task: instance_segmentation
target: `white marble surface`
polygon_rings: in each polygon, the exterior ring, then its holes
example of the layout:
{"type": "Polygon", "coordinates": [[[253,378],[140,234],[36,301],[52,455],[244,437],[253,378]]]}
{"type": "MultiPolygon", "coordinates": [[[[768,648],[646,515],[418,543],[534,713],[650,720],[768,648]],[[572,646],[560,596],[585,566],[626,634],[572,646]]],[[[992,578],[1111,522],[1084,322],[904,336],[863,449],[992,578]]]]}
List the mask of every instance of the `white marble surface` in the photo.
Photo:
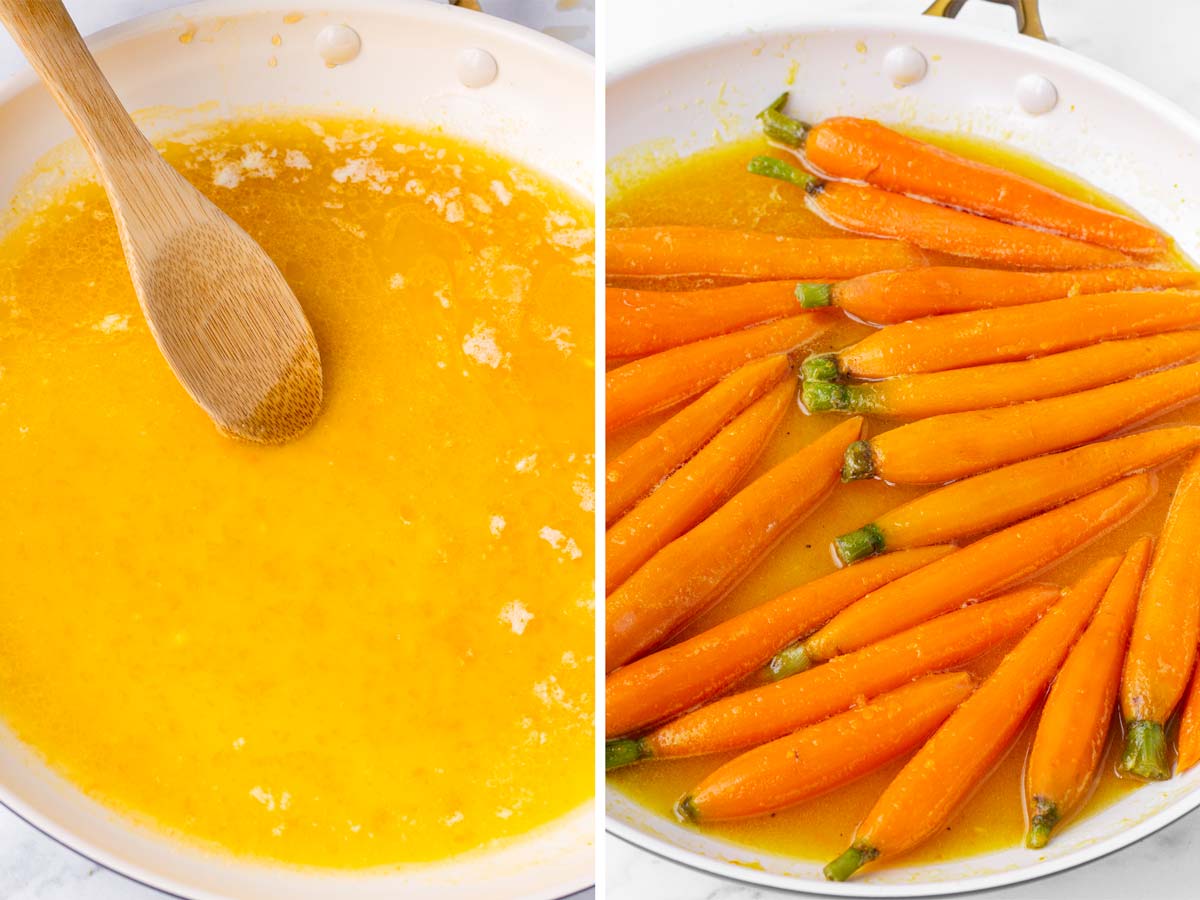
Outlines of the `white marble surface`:
{"type": "MultiPolygon", "coordinates": [[[[1200,67],[1196,63],[1195,35],[1200,32],[1200,3],[1195,0],[1159,0],[1133,3],[1128,0],[1040,0],[1046,32],[1059,43],[1131,75],[1200,117],[1200,67]]],[[[1086,866],[1027,885],[969,895],[982,900],[1126,900],[1139,897],[1170,900],[1200,897],[1200,810],[1134,846],[1086,866]]],[[[919,13],[929,0],[762,0],[655,0],[608,0],[604,5],[605,63],[609,68],[652,50],[657,36],[669,33],[673,39],[685,37],[690,31],[707,32],[714,24],[730,22],[737,31],[737,12],[759,7],[828,13],[833,11],[919,13]]],[[[615,900],[764,900],[786,896],[778,892],[738,884],[669,863],[610,836],[605,841],[606,897],[615,900]]],[[[963,20],[1004,29],[1014,28],[1011,9],[973,1],[960,13],[963,20]]]]}

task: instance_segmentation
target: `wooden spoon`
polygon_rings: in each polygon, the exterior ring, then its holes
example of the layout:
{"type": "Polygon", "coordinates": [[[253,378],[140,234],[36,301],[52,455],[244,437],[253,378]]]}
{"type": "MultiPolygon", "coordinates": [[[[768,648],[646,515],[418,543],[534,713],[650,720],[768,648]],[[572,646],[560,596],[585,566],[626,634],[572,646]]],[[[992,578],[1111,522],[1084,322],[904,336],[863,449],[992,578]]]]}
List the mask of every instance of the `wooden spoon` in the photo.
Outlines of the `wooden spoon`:
{"type": "Polygon", "coordinates": [[[321,362],[313,333],[293,292],[260,245],[185,180],[158,153],[137,128],[93,59],[61,0],[0,0],[0,17],[89,150],[112,205],[132,280],[151,333],[181,384],[224,433],[256,442],[281,443],[302,434],[311,424],[321,407],[323,389],[321,362]]]}

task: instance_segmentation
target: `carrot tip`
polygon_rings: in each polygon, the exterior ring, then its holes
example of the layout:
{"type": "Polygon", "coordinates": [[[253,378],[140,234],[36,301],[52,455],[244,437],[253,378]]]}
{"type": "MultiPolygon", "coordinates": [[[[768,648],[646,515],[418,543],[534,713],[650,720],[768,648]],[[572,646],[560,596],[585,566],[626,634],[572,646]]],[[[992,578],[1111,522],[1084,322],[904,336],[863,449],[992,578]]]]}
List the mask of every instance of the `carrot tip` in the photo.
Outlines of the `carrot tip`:
{"type": "Polygon", "coordinates": [[[798,283],[795,290],[795,294],[800,302],[801,307],[807,309],[829,307],[832,303],[832,285],[827,283],[798,283]]]}
{"type": "Polygon", "coordinates": [[[838,382],[841,377],[837,363],[836,354],[832,353],[812,354],[804,360],[801,367],[802,375],[805,381],[822,382],[838,382]]]}
{"type": "Polygon", "coordinates": [[[826,866],[823,871],[827,880],[834,881],[845,881],[866,863],[878,856],[878,852],[872,848],[866,847],[852,846],[826,866]]]}
{"type": "Polygon", "coordinates": [[[1026,846],[1032,849],[1039,849],[1045,847],[1050,838],[1052,830],[1059,820],[1057,805],[1052,802],[1041,797],[1035,797],[1034,802],[1036,811],[1032,817],[1030,827],[1026,837],[1026,846]]]}
{"type": "Polygon", "coordinates": [[[693,797],[690,795],[686,795],[676,804],[676,811],[681,819],[694,823],[700,822],[700,814],[693,797]]]}
{"type": "Polygon", "coordinates": [[[811,667],[811,659],[802,643],[795,643],[778,652],[769,662],[764,670],[765,680],[769,682],[777,681],[806,670],[811,667]]]}
{"type": "Polygon", "coordinates": [[[605,750],[605,761],[606,771],[626,766],[651,756],[641,741],[630,739],[619,739],[606,742],[605,750]]]}
{"type": "Polygon", "coordinates": [[[859,440],[849,445],[845,452],[841,478],[843,482],[866,479],[874,476],[875,468],[872,450],[869,441],[859,440]]]}
{"type": "Polygon", "coordinates": [[[880,528],[872,522],[856,530],[837,537],[834,541],[836,551],[840,559],[846,564],[851,564],[865,558],[885,552],[886,546],[886,540],[880,528]]]}
{"type": "Polygon", "coordinates": [[[1121,763],[1122,770],[1137,777],[1149,780],[1166,780],[1171,776],[1166,760],[1166,744],[1163,726],[1159,723],[1149,721],[1137,720],[1128,724],[1125,749],[1121,763]]]}

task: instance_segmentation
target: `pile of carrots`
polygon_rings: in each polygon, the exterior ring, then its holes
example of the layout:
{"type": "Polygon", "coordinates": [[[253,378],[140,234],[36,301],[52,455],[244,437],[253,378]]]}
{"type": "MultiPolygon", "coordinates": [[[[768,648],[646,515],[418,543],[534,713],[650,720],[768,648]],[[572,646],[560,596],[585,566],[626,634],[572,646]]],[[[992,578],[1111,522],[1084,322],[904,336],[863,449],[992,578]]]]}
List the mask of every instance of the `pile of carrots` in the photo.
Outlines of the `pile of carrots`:
{"type": "Polygon", "coordinates": [[[1172,777],[1167,723],[1179,717],[1175,772],[1200,762],[1200,569],[1190,558],[1200,535],[1200,425],[1126,431],[1200,398],[1200,274],[1168,266],[1169,241],[1148,224],[1067,197],[1025,177],[948,152],[865,119],[835,118],[810,126],[785,115],[786,93],[760,116],[774,153],[749,161],[750,172],[783,181],[796,200],[854,237],[812,239],[675,226],[609,229],[608,272],[619,281],[690,276],[721,280],[721,287],[687,290],[609,287],[607,300],[607,395],[608,432],[671,409],[661,424],[606,464],[607,762],[610,768],[670,758],[739,751],[679,800],[678,816],[698,824],[765,815],[838,788],[903,755],[912,754],[860,824],[849,848],[824,870],[841,881],[874,860],[895,858],[939,831],[1042,704],[1026,772],[1027,845],[1040,848],[1090,794],[1119,708],[1124,737],[1123,773],[1149,781],[1172,777]],[[841,567],[680,642],[678,632],[720,601],[843,482],[864,478],[937,487],[834,540],[841,567]],[[1122,555],[1102,558],[1066,587],[1030,580],[1136,514],[1157,491],[1156,466],[1190,456],[1159,534],[1139,537],[1122,555]],[[850,414],[804,448],[743,484],[797,394],[807,415],[850,414]],[[805,356],[841,314],[878,327],[870,336],[838,351],[805,356]],[[993,646],[1012,647],[981,684],[961,669],[993,646]],[[901,422],[870,436],[863,415],[901,422]],[[964,265],[931,265],[950,253],[964,265]]]}

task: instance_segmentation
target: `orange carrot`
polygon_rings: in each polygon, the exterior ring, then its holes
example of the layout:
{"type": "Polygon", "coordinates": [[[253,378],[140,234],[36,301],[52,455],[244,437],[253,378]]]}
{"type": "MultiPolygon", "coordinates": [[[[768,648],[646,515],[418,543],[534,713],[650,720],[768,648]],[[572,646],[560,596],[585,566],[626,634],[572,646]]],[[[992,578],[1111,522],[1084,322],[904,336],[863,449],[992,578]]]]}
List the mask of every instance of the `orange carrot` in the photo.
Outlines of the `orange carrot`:
{"type": "Polygon", "coordinates": [[[793,677],[716,700],[662,726],[638,740],[609,741],[606,747],[606,765],[610,768],[646,758],[659,759],[704,755],[756,746],[843,711],[868,698],[896,688],[917,677],[956,666],[1025,631],[1061,593],[1054,585],[1034,585],[945,615],[793,677]]]}
{"type": "Polygon", "coordinates": [[[872,590],[951,552],[954,547],[936,546],[885,555],[853,567],[844,568],[788,592],[717,625],[692,638],[659,651],[614,671],[606,680],[606,734],[609,738],[632,733],[661,721],[714,697],[763,664],[772,654],[817,627],[848,605],[872,590]]]}
{"type": "Polygon", "coordinates": [[[1200,426],[1180,426],[1143,432],[1021,462],[955,482],[922,495],[854,531],[837,537],[834,542],[838,555],[848,564],[877,553],[959,540],[964,537],[985,533],[1044,511],[1110,484],[1123,476],[1150,469],[1200,445],[1200,426]]]}
{"type": "Polygon", "coordinates": [[[1200,569],[1195,562],[1195,546],[1200,537],[1200,453],[1193,458],[1180,478],[1141,593],[1121,683],[1121,706],[1126,725],[1126,745],[1121,769],[1147,780],[1170,778],[1165,735],[1165,724],[1184,694],[1191,674],[1200,637],[1200,569]]]}
{"type": "Polygon", "coordinates": [[[606,236],[606,269],[609,276],[717,276],[750,280],[813,279],[835,281],[875,271],[912,268],[926,264],[926,255],[912,246],[896,241],[856,238],[795,238],[775,234],[686,226],[653,226],[607,229],[606,236]]]}
{"type": "Polygon", "coordinates": [[[756,479],[695,528],[663,548],[607,599],[606,647],[608,671],[632,661],[661,643],[731,590],[783,537],[825,498],[837,482],[837,458],[861,431],[862,420],[853,418],[835,428],[756,479]]]}
{"type": "Polygon", "coordinates": [[[744,409],[784,379],[791,370],[786,356],[772,356],[748,364],[736,370],[610,462],[606,468],[606,521],[610,523],[624,513],[699,449],[722,427],[744,409]]]}
{"type": "Polygon", "coordinates": [[[1025,843],[1032,848],[1044,848],[1055,825],[1072,812],[1086,796],[1098,770],[1108,742],[1109,729],[1139,593],[1150,552],[1151,540],[1145,536],[1131,546],[1109,585],[1090,625],[1070,652],[1051,689],[1040,718],[1026,768],[1026,799],[1030,824],[1025,843]]]}
{"type": "Polygon", "coordinates": [[[857,442],[848,449],[842,476],[846,481],[875,476],[892,483],[921,484],[941,483],[1032,457],[1086,443],[1195,401],[1200,394],[1200,363],[1195,363],[1073,394],[988,410],[962,412],[932,417],[901,426],[868,441],[857,442]]]}
{"type": "Polygon", "coordinates": [[[1144,336],[1200,326],[1200,291],[1164,290],[1160,291],[1090,294],[1011,307],[930,317],[889,326],[836,353],[811,357],[805,362],[804,377],[832,382],[843,376],[874,379],[906,374],[942,371],[1042,356],[1107,340],[1144,336]]]}
{"type": "Polygon", "coordinates": [[[938,266],[906,271],[884,271],[861,276],[839,283],[805,283],[798,286],[797,293],[804,308],[836,307],[864,321],[882,325],[893,324],[927,316],[1026,304],[1084,294],[1194,286],[1200,279],[1200,274],[1190,271],[1177,271],[1132,267],[1054,272],[1026,272],[979,268],[938,266]]]}
{"type": "Polygon", "coordinates": [[[734,419],[689,461],[664,481],[656,490],[610,528],[606,536],[606,593],[610,593],[664,546],[694,526],[723,502],[761,454],[792,402],[794,391],[792,384],[784,383],[778,385],[734,419]]]}
{"type": "Polygon", "coordinates": [[[973,690],[972,677],[963,672],[927,676],[853,709],[752,750],[720,766],[679,802],[679,812],[694,822],[709,822],[757,816],[792,806],[846,784],[922,744],[973,690]]]}
{"type": "Polygon", "coordinates": [[[857,234],[896,239],[924,249],[1012,267],[1059,270],[1133,265],[1123,253],[1054,234],[1013,225],[858,183],[824,181],[772,156],[757,156],[749,163],[748,171],[789,183],[803,190],[810,208],[829,223],[857,234]]]}
{"type": "Polygon", "coordinates": [[[731,334],[701,341],[640,359],[606,373],[606,430],[610,432],[671,406],[706,389],[731,372],[751,361],[766,356],[790,352],[817,338],[833,322],[829,317],[805,314],[731,334]]]}
{"type": "Polygon", "coordinates": [[[793,670],[858,648],[951,609],[972,598],[982,596],[1022,580],[1072,552],[1129,518],[1149,500],[1157,487],[1152,476],[1141,473],[984,538],[917,571],[884,586],[843,610],[819,631],[786,652],[793,670]]]}
{"type": "Polygon", "coordinates": [[[1200,762],[1200,665],[1194,672],[1191,685],[1181,718],[1177,744],[1178,749],[1176,767],[1177,773],[1182,773],[1200,762]]]}
{"type": "Polygon", "coordinates": [[[862,384],[842,384],[819,381],[804,381],[802,397],[804,405],[810,412],[844,411],[908,419],[998,407],[1077,392],[1187,362],[1200,358],[1200,329],[1123,340],[1109,341],[1044,357],[927,374],[905,375],[862,384]]]}

